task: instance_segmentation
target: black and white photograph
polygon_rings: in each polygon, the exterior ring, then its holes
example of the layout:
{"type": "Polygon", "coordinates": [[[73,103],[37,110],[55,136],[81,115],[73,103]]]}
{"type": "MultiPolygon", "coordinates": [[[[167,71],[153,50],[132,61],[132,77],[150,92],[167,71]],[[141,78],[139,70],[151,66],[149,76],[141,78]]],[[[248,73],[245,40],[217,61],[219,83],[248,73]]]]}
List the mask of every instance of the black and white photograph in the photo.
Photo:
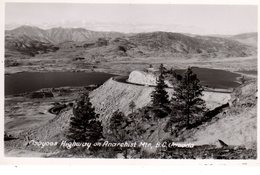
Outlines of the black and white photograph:
{"type": "Polygon", "coordinates": [[[59,3],[5,2],[4,41],[4,117],[4,157],[44,158],[123,159],[222,160],[257,160],[257,147],[257,69],[258,30],[257,25],[258,5],[182,4],[130,4],[59,3]]]}

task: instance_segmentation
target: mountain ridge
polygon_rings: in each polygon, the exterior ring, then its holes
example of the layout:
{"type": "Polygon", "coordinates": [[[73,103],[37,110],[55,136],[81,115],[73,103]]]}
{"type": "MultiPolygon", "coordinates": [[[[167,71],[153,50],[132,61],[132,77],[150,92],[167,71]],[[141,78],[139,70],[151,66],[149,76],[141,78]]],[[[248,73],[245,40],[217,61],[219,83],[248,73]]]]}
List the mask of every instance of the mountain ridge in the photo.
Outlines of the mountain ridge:
{"type": "Polygon", "coordinates": [[[86,40],[87,39],[96,39],[100,37],[112,37],[121,36],[122,34],[118,32],[102,32],[89,30],[82,28],[66,28],[58,27],[47,29],[45,30],[38,27],[24,25],[19,27],[12,30],[6,30],[6,34],[9,35],[13,35],[17,36],[26,35],[33,38],[39,38],[39,40],[44,41],[50,42],[54,44],[57,44],[62,42],[71,41],[81,42],[86,40]]]}
{"type": "Polygon", "coordinates": [[[191,35],[179,33],[167,32],[160,31],[144,33],[131,34],[127,34],[115,32],[103,32],[93,31],[82,28],[60,28],[62,27],[48,29],[46,30],[31,26],[22,26],[12,30],[6,30],[6,45],[9,50],[21,50],[21,48],[17,48],[19,44],[10,45],[9,43],[17,43],[20,38],[26,37],[28,42],[28,40],[37,41],[41,43],[48,43],[52,48],[54,44],[57,48],[66,42],[73,42],[79,48],[84,48],[90,55],[116,58],[117,57],[148,57],[152,56],[165,57],[218,57],[244,57],[256,54],[256,48],[250,45],[237,41],[238,39],[223,38],[210,36],[191,35]]]}

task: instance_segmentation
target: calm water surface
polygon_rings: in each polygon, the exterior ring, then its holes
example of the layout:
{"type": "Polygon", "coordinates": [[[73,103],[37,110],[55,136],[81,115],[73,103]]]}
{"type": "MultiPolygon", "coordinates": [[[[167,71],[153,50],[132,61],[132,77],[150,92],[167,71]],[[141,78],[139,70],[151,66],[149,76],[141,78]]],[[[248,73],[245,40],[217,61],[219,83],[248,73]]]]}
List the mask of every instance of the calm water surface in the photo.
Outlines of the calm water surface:
{"type": "Polygon", "coordinates": [[[23,73],[18,73],[9,75],[5,75],[5,95],[12,95],[21,93],[34,91],[38,90],[42,88],[51,88],[67,86],[84,86],[92,84],[102,84],[111,77],[116,76],[116,75],[106,73],[96,72],[87,73],[85,72],[45,72],[47,73],[39,72],[21,72],[23,73]]]}
{"type": "MultiPolygon", "coordinates": [[[[38,90],[42,88],[51,88],[67,86],[84,86],[92,84],[102,84],[111,77],[116,76],[116,75],[106,73],[98,72],[93,72],[89,73],[83,72],[45,72],[47,73],[39,72],[25,72],[19,73],[9,75],[5,75],[5,95],[12,95],[21,93],[34,91],[38,90]]],[[[241,75],[223,70],[203,68],[193,67],[192,69],[194,73],[196,73],[202,84],[202,85],[207,86],[213,88],[222,88],[220,89],[234,88],[240,85],[237,81],[237,78],[241,75]]],[[[177,74],[182,74],[186,71],[180,68],[179,70],[175,70],[177,74]]]]}

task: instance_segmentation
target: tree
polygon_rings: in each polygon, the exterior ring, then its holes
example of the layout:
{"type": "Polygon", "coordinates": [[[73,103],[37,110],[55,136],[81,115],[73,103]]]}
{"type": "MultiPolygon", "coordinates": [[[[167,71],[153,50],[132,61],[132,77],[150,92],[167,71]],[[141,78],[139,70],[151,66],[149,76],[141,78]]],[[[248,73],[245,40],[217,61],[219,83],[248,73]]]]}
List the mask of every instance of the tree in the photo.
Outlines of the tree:
{"type": "MultiPolygon", "coordinates": [[[[112,136],[112,140],[115,142],[124,142],[128,140],[131,140],[130,134],[130,130],[127,130],[130,128],[126,128],[129,126],[129,122],[127,117],[123,113],[118,110],[116,111],[115,111],[110,119],[109,128],[110,132],[110,136],[112,136]]],[[[123,152],[125,158],[127,158],[128,152],[127,153],[128,148],[121,148],[121,149],[123,152]]]]}
{"type": "Polygon", "coordinates": [[[132,114],[133,112],[136,107],[136,105],[134,101],[131,101],[129,105],[130,110],[131,108],[132,114]]]}
{"type": "Polygon", "coordinates": [[[74,116],[70,118],[70,127],[67,136],[70,140],[73,140],[77,142],[89,142],[93,143],[96,142],[103,137],[102,134],[103,129],[101,123],[98,119],[99,115],[95,113],[95,110],[91,103],[89,98],[88,93],[86,93],[81,96],[76,102],[76,103],[73,108],[73,112],[74,116]]]}
{"type": "Polygon", "coordinates": [[[158,108],[167,109],[169,104],[169,97],[167,91],[165,89],[167,86],[164,81],[165,80],[164,75],[166,69],[161,63],[159,70],[160,73],[159,76],[156,81],[157,84],[154,91],[153,91],[151,95],[153,107],[158,108]]]}
{"type": "Polygon", "coordinates": [[[241,83],[242,84],[243,84],[247,81],[246,80],[245,76],[240,77],[239,79],[241,83]]]}
{"type": "Polygon", "coordinates": [[[164,64],[160,64],[159,68],[159,72],[164,75],[167,71],[167,69],[162,65],[164,64]]]}
{"type": "Polygon", "coordinates": [[[198,79],[196,74],[193,73],[191,68],[189,67],[185,73],[182,79],[178,81],[177,85],[174,86],[174,91],[173,96],[171,100],[171,107],[174,114],[177,115],[185,117],[186,121],[186,127],[190,127],[190,122],[191,118],[195,120],[198,119],[195,117],[199,117],[203,116],[204,112],[206,111],[205,102],[202,98],[201,100],[202,93],[204,89],[203,88],[200,83],[199,79],[198,79]]]}
{"type": "Polygon", "coordinates": [[[128,123],[128,121],[126,117],[123,113],[118,110],[116,111],[115,111],[110,119],[109,128],[109,129],[114,141],[118,141],[121,142],[127,140],[126,135],[126,131],[125,129],[128,123]]]}

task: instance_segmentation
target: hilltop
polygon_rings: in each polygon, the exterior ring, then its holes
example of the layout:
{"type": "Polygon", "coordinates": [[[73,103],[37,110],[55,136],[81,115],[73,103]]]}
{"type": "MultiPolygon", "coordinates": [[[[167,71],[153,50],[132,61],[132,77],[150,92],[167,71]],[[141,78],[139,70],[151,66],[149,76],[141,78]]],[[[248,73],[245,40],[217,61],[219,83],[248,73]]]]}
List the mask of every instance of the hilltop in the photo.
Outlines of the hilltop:
{"type": "Polygon", "coordinates": [[[257,41],[258,37],[258,33],[254,32],[255,33],[245,33],[232,36],[229,38],[235,40],[248,45],[252,46],[257,47],[258,41],[257,43],[258,39],[257,41]]]}

